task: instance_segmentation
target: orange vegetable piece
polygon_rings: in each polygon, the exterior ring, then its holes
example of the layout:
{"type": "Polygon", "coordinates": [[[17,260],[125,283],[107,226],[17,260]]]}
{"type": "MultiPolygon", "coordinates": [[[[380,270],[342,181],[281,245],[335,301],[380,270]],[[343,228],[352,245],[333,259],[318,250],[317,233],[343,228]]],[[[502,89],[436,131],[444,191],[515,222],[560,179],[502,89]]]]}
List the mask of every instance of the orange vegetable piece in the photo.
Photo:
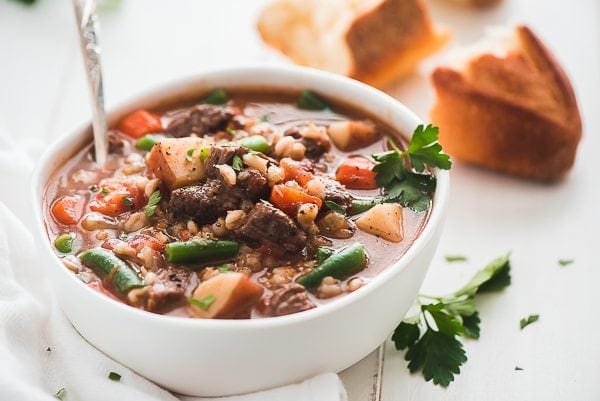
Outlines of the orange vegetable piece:
{"type": "Polygon", "coordinates": [[[113,182],[100,186],[101,189],[93,200],[89,204],[90,209],[106,215],[114,217],[126,211],[137,210],[144,204],[144,194],[135,186],[113,182]]]}
{"type": "Polygon", "coordinates": [[[301,186],[305,186],[314,176],[308,169],[306,165],[300,162],[295,161],[290,158],[283,158],[280,162],[280,166],[283,170],[285,175],[285,181],[294,180],[300,184],[301,186]]]}
{"type": "Polygon", "coordinates": [[[375,165],[374,163],[363,157],[350,157],[341,164],[336,173],[336,179],[342,184],[351,189],[375,189],[379,187],[376,181],[376,173],[372,170],[375,165]]]}
{"type": "Polygon", "coordinates": [[[142,234],[135,234],[130,240],[129,238],[128,244],[138,252],[140,252],[144,246],[148,246],[150,248],[156,251],[161,252],[164,250],[165,246],[162,242],[151,236],[142,234]]]}
{"type": "Polygon", "coordinates": [[[74,225],[78,223],[83,214],[84,202],[82,197],[78,195],[73,195],[71,196],[64,196],[55,202],[51,209],[52,215],[57,222],[64,225],[74,225]]]}
{"type": "Polygon", "coordinates": [[[148,133],[159,132],[163,130],[162,124],[159,116],[143,109],[140,109],[128,115],[122,119],[118,126],[119,130],[134,138],[138,138],[148,133]]]}
{"type": "Polygon", "coordinates": [[[201,283],[195,290],[193,294],[193,298],[198,301],[206,301],[204,308],[191,303],[191,311],[195,317],[202,318],[233,318],[248,317],[252,308],[259,300],[264,290],[262,286],[252,280],[242,273],[234,272],[225,272],[217,275],[201,283]]]}
{"type": "Polygon", "coordinates": [[[317,205],[321,209],[322,203],[321,199],[306,193],[298,189],[280,184],[273,187],[270,197],[270,202],[274,205],[288,214],[292,215],[296,213],[300,205],[307,203],[312,203],[317,205]]]}

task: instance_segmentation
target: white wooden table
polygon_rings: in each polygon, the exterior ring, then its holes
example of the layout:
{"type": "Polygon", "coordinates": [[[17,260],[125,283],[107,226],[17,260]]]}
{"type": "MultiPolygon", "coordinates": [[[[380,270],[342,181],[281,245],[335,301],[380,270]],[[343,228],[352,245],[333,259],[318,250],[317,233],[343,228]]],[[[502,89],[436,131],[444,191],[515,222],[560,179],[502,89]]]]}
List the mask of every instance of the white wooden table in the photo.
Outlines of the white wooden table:
{"type": "MultiPolygon", "coordinates": [[[[466,341],[468,360],[452,385],[446,390],[425,382],[421,375],[409,375],[403,356],[387,343],[380,398],[386,401],[413,400],[600,400],[600,314],[598,308],[600,273],[598,228],[600,224],[600,179],[596,173],[600,138],[600,2],[596,0],[506,0],[502,6],[487,11],[474,11],[448,4],[446,0],[429,0],[435,18],[454,32],[455,43],[468,43],[477,38],[485,25],[519,21],[529,24],[550,44],[572,79],[584,118],[585,131],[575,168],[567,180],[559,185],[545,186],[480,171],[457,163],[452,172],[452,189],[447,223],[440,247],[424,286],[424,293],[449,293],[492,258],[512,250],[513,284],[502,293],[482,297],[478,304],[482,319],[482,335],[478,341],[466,341]],[[520,332],[518,320],[531,313],[540,313],[540,321],[520,332]],[[447,265],[442,256],[452,253],[469,255],[469,263],[447,265]],[[575,264],[560,268],[558,258],[574,258],[575,264]]],[[[159,83],[212,68],[250,62],[282,63],[286,60],[262,46],[254,29],[254,18],[264,1],[124,0],[119,8],[101,11],[105,88],[108,106],[159,83]]],[[[90,112],[70,1],[42,0],[31,9],[7,0],[0,0],[0,125],[35,156],[44,150],[46,144],[89,118],[90,112]]],[[[393,85],[387,90],[426,119],[433,97],[427,81],[427,69],[436,63],[431,59],[419,73],[393,85]]],[[[376,352],[341,374],[352,401],[375,399],[376,352]]]]}

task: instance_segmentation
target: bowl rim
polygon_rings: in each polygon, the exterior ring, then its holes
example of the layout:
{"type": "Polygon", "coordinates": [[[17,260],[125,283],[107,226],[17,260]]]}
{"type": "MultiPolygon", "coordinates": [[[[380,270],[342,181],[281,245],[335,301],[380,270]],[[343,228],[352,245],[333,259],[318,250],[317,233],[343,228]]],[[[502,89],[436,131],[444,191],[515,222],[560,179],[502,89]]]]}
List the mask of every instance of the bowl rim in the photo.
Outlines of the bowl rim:
{"type": "MultiPolygon", "coordinates": [[[[300,323],[325,317],[361,299],[385,284],[388,279],[404,270],[417,256],[434,237],[438,225],[442,224],[449,197],[449,171],[434,168],[437,184],[431,211],[422,231],[400,259],[385,268],[371,279],[368,284],[353,292],[333,301],[312,309],[288,315],[255,319],[196,319],[187,317],[171,316],[150,312],[136,308],[89,289],[90,296],[95,297],[109,308],[115,308],[132,317],[154,321],[158,324],[170,324],[180,327],[213,330],[232,328],[240,330],[274,327],[300,323]]],[[[160,92],[168,92],[162,98],[179,91],[183,91],[191,84],[203,84],[210,89],[210,80],[215,77],[245,75],[260,76],[265,82],[265,86],[269,86],[268,78],[270,74],[279,74],[290,78],[307,80],[316,88],[322,81],[330,81],[347,89],[353,88],[371,97],[376,97],[390,105],[388,115],[395,114],[414,127],[424,123],[416,114],[398,100],[383,92],[359,81],[336,74],[306,67],[279,65],[252,64],[228,68],[212,69],[153,86],[116,104],[107,111],[109,118],[149,98],[160,99],[160,92]]],[[[37,233],[41,235],[44,252],[51,256],[52,262],[65,274],[77,285],[83,284],[72,272],[63,267],[50,244],[44,219],[43,201],[48,180],[55,172],[58,167],[53,168],[53,163],[61,153],[62,148],[72,146],[73,139],[81,139],[90,128],[90,122],[85,122],[50,145],[36,165],[31,180],[32,205],[37,233]],[[52,168],[50,173],[44,171],[48,168],[52,168]]],[[[270,84],[274,88],[283,86],[270,84]]]]}

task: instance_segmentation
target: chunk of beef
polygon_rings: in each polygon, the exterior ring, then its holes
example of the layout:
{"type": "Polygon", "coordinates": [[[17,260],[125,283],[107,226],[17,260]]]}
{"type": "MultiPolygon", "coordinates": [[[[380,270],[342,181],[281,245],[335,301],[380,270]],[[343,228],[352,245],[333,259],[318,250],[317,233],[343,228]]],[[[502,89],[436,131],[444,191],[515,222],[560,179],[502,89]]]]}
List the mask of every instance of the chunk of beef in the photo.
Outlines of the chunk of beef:
{"type": "Polygon", "coordinates": [[[237,188],[228,186],[221,181],[216,179],[210,179],[202,185],[197,185],[180,188],[173,191],[169,203],[169,211],[174,219],[178,220],[190,218],[200,224],[213,223],[219,217],[225,216],[228,210],[240,209],[245,197],[241,190],[237,188]]]}
{"type": "Polygon", "coordinates": [[[147,297],[145,301],[145,309],[151,311],[165,310],[168,306],[175,306],[185,299],[185,290],[190,280],[190,271],[170,267],[167,269],[161,269],[157,275],[153,283],[148,288],[147,297]]]}
{"type": "Polygon", "coordinates": [[[289,283],[283,285],[272,293],[270,297],[263,298],[261,310],[264,314],[271,316],[281,316],[311,309],[316,306],[310,301],[306,288],[297,283],[289,283]]]}
{"type": "Polygon", "coordinates": [[[352,205],[353,197],[338,181],[331,177],[326,175],[321,175],[319,176],[325,184],[325,201],[332,201],[339,205],[347,212],[349,211],[352,205]]]}
{"type": "Polygon", "coordinates": [[[123,154],[124,147],[125,143],[123,139],[115,133],[109,132],[107,136],[108,144],[108,152],[112,154],[123,154]]]}
{"type": "Polygon", "coordinates": [[[251,168],[244,168],[237,176],[237,181],[236,186],[242,190],[248,198],[254,201],[267,196],[269,189],[267,178],[262,175],[257,169],[251,168]]]}
{"type": "Polygon", "coordinates": [[[211,147],[210,152],[204,163],[206,173],[208,177],[215,178],[219,177],[219,170],[214,166],[224,164],[231,165],[233,159],[236,155],[240,157],[244,155],[248,151],[242,147],[236,146],[227,146],[225,147],[211,147]]]}
{"type": "Polygon", "coordinates": [[[331,144],[329,140],[325,138],[315,139],[317,138],[308,138],[303,136],[300,131],[299,127],[294,127],[287,129],[284,133],[285,136],[290,136],[296,139],[305,146],[305,157],[312,160],[319,160],[324,153],[328,152],[331,148],[331,144]]]}
{"type": "Polygon", "coordinates": [[[305,247],[307,240],[307,236],[297,225],[291,218],[282,211],[268,204],[262,203],[258,203],[249,213],[243,225],[236,230],[235,234],[239,237],[255,243],[265,245],[274,249],[281,249],[285,252],[298,252],[305,247]]]}
{"type": "Polygon", "coordinates": [[[165,117],[170,120],[167,127],[166,131],[175,137],[181,137],[188,136],[193,133],[202,136],[222,130],[224,130],[229,122],[235,114],[232,108],[225,106],[221,106],[202,104],[168,113],[165,117]]]}

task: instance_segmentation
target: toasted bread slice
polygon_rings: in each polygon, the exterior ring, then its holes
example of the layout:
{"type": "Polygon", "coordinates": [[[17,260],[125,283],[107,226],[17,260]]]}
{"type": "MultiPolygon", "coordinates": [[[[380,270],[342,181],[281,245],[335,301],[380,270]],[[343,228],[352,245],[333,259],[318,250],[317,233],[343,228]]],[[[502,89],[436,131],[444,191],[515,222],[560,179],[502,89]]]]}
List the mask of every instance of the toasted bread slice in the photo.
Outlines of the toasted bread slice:
{"type": "Polygon", "coordinates": [[[551,53],[528,27],[520,26],[515,29],[515,46],[502,55],[482,54],[470,60],[462,71],[439,66],[433,73],[432,78],[437,95],[437,102],[431,113],[432,121],[440,127],[440,139],[445,151],[457,159],[507,173],[543,181],[554,181],[559,179],[572,167],[581,135],[582,125],[574,92],[566,75],[551,53]]]}
{"type": "Polygon", "coordinates": [[[353,77],[376,86],[380,86],[398,76],[411,72],[422,59],[439,49],[448,40],[448,35],[435,29],[428,12],[422,0],[278,0],[266,7],[260,16],[258,23],[258,29],[265,42],[286,55],[299,64],[326,70],[353,77]]]}

